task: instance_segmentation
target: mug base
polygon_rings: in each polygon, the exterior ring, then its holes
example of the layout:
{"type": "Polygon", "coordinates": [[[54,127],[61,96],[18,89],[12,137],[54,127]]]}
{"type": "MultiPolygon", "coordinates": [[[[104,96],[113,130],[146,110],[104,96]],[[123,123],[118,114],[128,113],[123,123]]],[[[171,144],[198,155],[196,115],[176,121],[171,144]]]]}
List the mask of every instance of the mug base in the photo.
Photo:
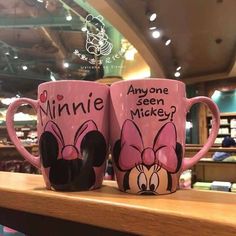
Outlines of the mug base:
{"type": "Polygon", "coordinates": [[[46,186],[46,189],[49,190],[61,192],[75,192],[90,191],[94,190],[99,189],[103,186],[102,185],[100,186],[93,186],[89,188],[82,188],[77,186],[71,185],[51,185],[50,187],[46,186]]]}
{"type": "Polygon", "coordinates": [[[176,192],[178,189],[173,190],[171,191],[167,191],[159,193],[158,192],[150,191],[135,192],[129,191],[130,190],[125,191],[121,189],[118,190],[124,193],[135,195],[139,195],[152,196],[168,195],[176,192]]]}

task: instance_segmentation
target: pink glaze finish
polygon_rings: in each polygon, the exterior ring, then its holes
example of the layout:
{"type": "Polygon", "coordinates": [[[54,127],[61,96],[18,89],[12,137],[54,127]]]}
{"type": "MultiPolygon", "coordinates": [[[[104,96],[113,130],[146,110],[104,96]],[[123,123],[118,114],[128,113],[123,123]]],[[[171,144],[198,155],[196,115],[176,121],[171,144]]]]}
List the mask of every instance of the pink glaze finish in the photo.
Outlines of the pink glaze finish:
{"type": "Polygon", "coordinates": [[[23,98],[18,99],[9,106],[7,113],[6,122],[9,135],[19,152],[33,165],[41,169],[47,188],[72,191],[93,189],[101,186],[102,181],[105,168],[108,146],[108,131],[109,87],[105,85],[94,82],[78,81],[69,80],[65,81],[48,82],[39,85],[38,92],[38,100],[23,98]],[[28,104],[32,106],[37,113],[37,128],[40,153],[40,157],[36,157],[30,154],[22,145],[15,132],[13,119],[16,109],[23,104],[28,104]]]}
{"type": "Polygon", "coordinates": [[[186,98],[185,84],[176,80],[162,79],[141,79],[143,80],[123,81],[112,84],[110,90],[111,97],[110,114],[110,123],[112,127],[110,130],[110,140],[112,148],[113,162],[119,188],[123,191],[138,194],[165,194],[174,192],[178,187],[178,179],[182,171],[191,167],[199,161],[203,157],[214,142],[218,132],[219,126],[219,111],[217,106],[210,98],[204,97],[186,98]],[[212,130],[206,143],[202,149],[196,155],[191,158],[184,158],[186,114],[193,104],[202,102],[206,104],[210,109],[213,115],[213,123],[212,130]]]}

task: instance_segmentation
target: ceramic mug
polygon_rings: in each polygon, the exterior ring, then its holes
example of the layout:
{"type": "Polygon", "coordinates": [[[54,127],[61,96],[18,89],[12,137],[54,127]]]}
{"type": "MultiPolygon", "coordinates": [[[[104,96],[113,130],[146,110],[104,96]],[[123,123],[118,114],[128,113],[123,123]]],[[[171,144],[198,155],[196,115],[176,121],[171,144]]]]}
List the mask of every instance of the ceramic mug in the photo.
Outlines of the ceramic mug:
{"type": "Polygon", "coordinates": [[[64,191],[91,190],[101,186],[105,169],[108,146],[108,130],[109,86],[93,82],[67,80],[47,82],[39,85],[38,90],[38,100],[34,100],[25,98],[21,98],[11,103],[8,109],[6,119],[7,130],[12,141],[15,145],[17,149],[23,156],[27,160],[33,165],[41,169],[47,188],[64,191]],[[37,132],[38,136],[40,157],[31,155],[22,145],[15,132],[13,119],[15,111],[21,104],[29,104],[37,111],[37,132]]]}
{"type": "Polygon", "coordinates": [[[110,90],[111,99],[110,112],[110,123],[112,127],[110,130],[110,139],[111,143],[114,168],[118,185],[120,190],[130,193],[139,194],[166,194],[175,192],[178,187],[178,182],[181,172],[191,167],[195,164],[203,157],[214,142],[219,129],[219,110],[215,103],[209,98],[203,96],[186,99],[185,84],[179,81],[166,79],[156,79],[144,79],[138,80],[117,82],[111,85],[110,90]],[[205,103],[210,109],[213,115],[212,130],[207,141],[201,150],[191,158],[184,158],[186,115],[191,106],[200,102],[205,103]]]}

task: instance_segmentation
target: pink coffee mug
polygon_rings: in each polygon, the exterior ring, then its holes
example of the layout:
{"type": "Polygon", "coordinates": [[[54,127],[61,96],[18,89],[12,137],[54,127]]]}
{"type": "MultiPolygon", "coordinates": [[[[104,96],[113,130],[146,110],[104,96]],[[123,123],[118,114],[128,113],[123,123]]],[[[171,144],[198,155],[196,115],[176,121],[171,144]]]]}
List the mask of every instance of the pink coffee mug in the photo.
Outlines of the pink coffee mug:
{"type": "Polygon", "coordinates": [[[110,121],[111,127],[110,132],[110,136],[113,158],[113,163],[117,181],[120,190],[130,193],[139,194],[168,194],[176,191],[178,187],[178,182],[181,172],[191,167],[195,164],[203,157],[214,142],[219,129],[219,111],[216,105],[210,98],[204,97],[186,98],[185,84],[176,80],[162,79],[151,79],[138,80],[117,82],[111,85],[110,90],[111,97],[110,116],[110,121]],[[206,143],[202,149],[195,155],[191,158],[184,158],[186,115],[192,105],[200,102],[205,103],[210,109],[213,115],[213,119],[212,130],[206,143]]]}
{"type": "Polygon", "coordinates": [[[15,145],[17,149],[23,156],[27,160],[32,164],[41,170],[46,184],[47,189],[67,191],[88,190],[98,188],[101,186],[105,169],[108,147],[108,132],[109,86],[93,82],[67,80],[67,81],[60,81],[41,83],[38,88],[38,100],[34,100],[25,98],[21,98],[11,103],[8,109],[6,119],[7,130],[12,141],[15,145]],[[15,133],[13,117],[16,110],[21,104],[29,104],[37,111],[37,130],[39,145],[40,157],[31,155],[22,145],[15,133]]]}

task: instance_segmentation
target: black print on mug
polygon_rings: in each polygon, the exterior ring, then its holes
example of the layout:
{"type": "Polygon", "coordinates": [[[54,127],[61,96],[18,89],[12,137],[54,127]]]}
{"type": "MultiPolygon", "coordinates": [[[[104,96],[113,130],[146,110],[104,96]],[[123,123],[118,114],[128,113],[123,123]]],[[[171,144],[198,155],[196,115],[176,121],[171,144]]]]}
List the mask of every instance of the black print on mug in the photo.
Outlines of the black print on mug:
{"type": "Polygon", "coordinates": [[[99,132],[94,121],[88,120],[80,126],[75,134],[73,144],[66,144],[61,131],[57,124],[52,121],[48,121],[40,138],[39,143],[40,153],[42,164],[44,168],[49,168],[49,179],[52,186],[55,190],[87,190],[92,188],[96,181],[96,175],[94,167],[99,167],[105,162],[107,151],[107,147],[105,139],[101,132],[99,132]]]}
{"type": "Polygon", "coordinates": [[[181,166],[182,160],[182,145],[177,142],[177,137],[175,125],[171,122],[169,122],[162,126],[154,139],[152,147],[144,147],[142,135],[137,125],[133,121],[128,119],[123,124],[121,132],[121,138],[114,143],[113,154],[115,165],[120,171],[125,172],[123,183],[123,187],[124,191],[146,195],[163,194],[170,193],[172,190],[172,175],[178,172],[181,166]]]}

